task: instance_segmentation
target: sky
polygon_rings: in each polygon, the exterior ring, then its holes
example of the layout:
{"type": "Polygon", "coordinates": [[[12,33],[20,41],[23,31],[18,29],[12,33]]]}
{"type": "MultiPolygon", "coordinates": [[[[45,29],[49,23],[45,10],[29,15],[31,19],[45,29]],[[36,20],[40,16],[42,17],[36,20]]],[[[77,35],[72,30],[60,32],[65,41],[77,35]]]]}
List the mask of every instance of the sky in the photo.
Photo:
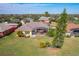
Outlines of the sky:
{"type": "Polygon", "coordinates": [[[62,9],[66,8],[68,14],[79,14],[79,3],[0,3],[0,14],[42,14],[47,11],[48,12],[51,14],[59,14],[64,10],[62,9]]]}

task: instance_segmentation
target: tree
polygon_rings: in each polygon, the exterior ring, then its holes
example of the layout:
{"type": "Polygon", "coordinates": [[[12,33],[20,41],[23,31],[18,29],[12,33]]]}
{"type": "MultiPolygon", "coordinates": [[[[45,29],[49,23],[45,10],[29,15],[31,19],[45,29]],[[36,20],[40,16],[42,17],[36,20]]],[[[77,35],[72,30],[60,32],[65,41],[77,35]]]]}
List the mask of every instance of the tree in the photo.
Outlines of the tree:
{"type": "Polygon", "coordinates": [[[53,47],[57,48],[61,48],[63,46],[64,40],[66,29],[67,19],[67,15],[66,10],[65,8],[62,14],[61,14],[57,22],[56,33],[56,34],[52,43],[53,43],[53,47]]]}
{"type": "Polygon", "coordinates": [[[55,36],[55,29],[52,29],[50,27],[47,33],[48,36],[53,37],[55,36]]]}
{"type": "Polygon", "coordinates": [[[45,16],[48,17],[50,16],[48,12],[45,12],[45,16]]]}

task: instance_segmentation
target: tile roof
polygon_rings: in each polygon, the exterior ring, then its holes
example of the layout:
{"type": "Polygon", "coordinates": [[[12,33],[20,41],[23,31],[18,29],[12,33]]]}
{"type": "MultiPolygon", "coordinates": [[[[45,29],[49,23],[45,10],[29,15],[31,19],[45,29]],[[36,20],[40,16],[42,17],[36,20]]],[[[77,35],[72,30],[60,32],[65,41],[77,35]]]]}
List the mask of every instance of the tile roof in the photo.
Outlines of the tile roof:
{"type": "Polygon", "coordinates": [[[66,30],[69,32],[70,31],[73,29],[75,29],[79,28],[79,24],[69,23],[68,22],[66,30]]]}
{"type": "Polygon", "coordinates": [[[34,22],[30,23],[27,23],[24,25],[18,28],[16,31],[19,30],[24,31],[28,31],[41,27],[48,28],[48,25],[41,22],[34,22]]]}

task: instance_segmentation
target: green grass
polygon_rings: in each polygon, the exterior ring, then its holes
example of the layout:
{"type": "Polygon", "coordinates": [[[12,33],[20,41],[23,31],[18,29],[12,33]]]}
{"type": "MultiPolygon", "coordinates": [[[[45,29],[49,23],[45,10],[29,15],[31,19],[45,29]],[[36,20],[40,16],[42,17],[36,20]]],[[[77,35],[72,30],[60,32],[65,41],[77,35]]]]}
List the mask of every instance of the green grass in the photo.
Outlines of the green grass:
{"type": "Polygon", "coordinates": [[[70,39],[65,39],[64,45],[63,46],[60,52],[60,55],[65,55],[70,56],[68,55],[73,56],[79,56],[79,38],[78,37],[76,38],[70,38],[72,39],[68,38],[70,39]]]}
{"type": "Polygon", "coordinates": [[[52,55],[79,55],[79,38],[66,38],[63,46],[61,49],[46,48],[39,48],[39,42],[42,41],[50,41],[54,38],[46,37],[48,36],[43,37],[29,38],[22,38],[24,37],[20,38],[15,35],[15,33],[13,33],[9,35],[2,38],[0,38],[0,55],[6,55],[9,56],[7,55],[11,56],[10,55],[14,56],[12,55],[16,56],[14,55],[21,56],[45,56],[49,55],[47,56],[52,55]]]}

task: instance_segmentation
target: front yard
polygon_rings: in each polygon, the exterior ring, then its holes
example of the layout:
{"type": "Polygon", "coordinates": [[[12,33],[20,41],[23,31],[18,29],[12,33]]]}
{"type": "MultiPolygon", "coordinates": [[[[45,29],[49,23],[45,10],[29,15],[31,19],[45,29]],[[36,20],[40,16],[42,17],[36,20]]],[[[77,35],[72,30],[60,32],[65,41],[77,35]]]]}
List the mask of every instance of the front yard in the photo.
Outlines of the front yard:
{"type": "Polygon", "coordinates": [[[18,37],[14,34],[16,33],[13,33],[9,35],[2,38],[0,38],[0,55],[13,55],[11,56],[15,55],[19,56],[17,55],[31,56],[42,56],[46,55],[44,56],[53,55],[79,55],[79,38],[78,37],[76,38],[66,38],[63,46],[61,49],[51,48],[40,48],[39,46],[39,42],[43,40],[45,40],[50,41],[48,40],[52,41],[50,40],[54,39],[46,36],[43,37],[29,38],[18,37]]]}

